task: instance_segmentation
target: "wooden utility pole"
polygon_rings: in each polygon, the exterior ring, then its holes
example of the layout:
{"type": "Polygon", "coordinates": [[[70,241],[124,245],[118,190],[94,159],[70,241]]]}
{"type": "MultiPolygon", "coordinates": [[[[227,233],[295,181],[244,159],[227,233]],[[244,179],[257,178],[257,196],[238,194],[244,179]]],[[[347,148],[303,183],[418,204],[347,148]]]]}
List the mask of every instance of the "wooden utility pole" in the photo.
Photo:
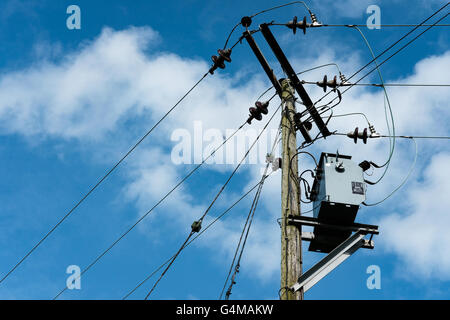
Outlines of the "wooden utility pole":
{"type": "Polygon", "coordinates": [[[294,125],[293,116],[295,113],[294,92],[287,79],[281,80],[283,105],[282,114],[282,163],[281,220],[281,279],[280,294],[281,300],[303,300],[303,290],[294,293],[287,289],[295,283],[296,283],[302,272],[302,264],[301,229],[295,226],[286,224],[288,215],[300,215],[300,205],[299,201],[300,193],[300,186],[298,180],[298,161],[296,141],[296,131],[294,125]]]}

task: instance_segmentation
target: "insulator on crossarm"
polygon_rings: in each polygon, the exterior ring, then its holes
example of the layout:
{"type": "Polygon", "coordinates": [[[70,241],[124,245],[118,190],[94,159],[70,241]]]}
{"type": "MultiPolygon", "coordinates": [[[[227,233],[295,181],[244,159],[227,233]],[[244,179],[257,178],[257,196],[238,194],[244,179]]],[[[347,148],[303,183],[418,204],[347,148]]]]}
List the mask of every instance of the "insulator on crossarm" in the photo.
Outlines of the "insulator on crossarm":
{"type": "Polygon", "coordinates": [[[360,133],[358,127],[356,127],[354,131],[347,134],[348,137],[353,139],[355,144],[356,144],[358,139],[362,139],[364,144],[368,143],[367,142],[368,135],[367,128],[363,128],[365,129],[361,132],[360,133]]]}
{"type": "Polygon", "coordinates": [[[323,87],[323,91],[326,92],[326,86],[327,80],[327,76],[325,75],[322,82],[318,81],[320,82],[316,82],[317,86],[321,87],[322,89],[323,87]]]}
{"type": "Polygon", "coordinates": [[[338,87],[337,81],[337,77],[335,76],[334,75],[333,80],[329,81],[327,80],[327,76],[325,75],[323,79],[323,81],[316,82],[316,83],[319,87],[323,88],[323,91],[326,92],[327,88],[332,88],[333,91],[336,91],[337,85],[338,87]]]}
{"type": "Polygon", "coordinates": [[[264,115],[268,114],[268,111],[269,101],[263,102],[258,101],[254,103],[256,107],[253,107],[249,108],[249,110],[250,114],[248,120],[247,118],[247,123],[250,124],[253,119],[255,119],[259,121],[262,120],[262,116],[264,113],[264,115]]]}
{"type": "Polygon", "coordinates": [[[333,80],[332,80],[328,82],[327,81],[327,86],[330,87],[335,93],[338,84],[337,83],[337,77],[335,76],[334,75],[333,80]]]}

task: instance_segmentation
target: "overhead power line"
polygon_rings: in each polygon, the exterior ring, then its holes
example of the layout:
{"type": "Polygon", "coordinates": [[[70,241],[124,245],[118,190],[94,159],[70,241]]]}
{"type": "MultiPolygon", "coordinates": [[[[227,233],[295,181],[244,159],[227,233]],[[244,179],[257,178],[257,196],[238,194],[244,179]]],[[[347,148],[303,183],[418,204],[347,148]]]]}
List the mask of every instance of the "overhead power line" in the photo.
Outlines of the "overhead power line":
{"type": "MultiPolygon", "coordinates": [[[[244,250],[253,219],[259,200],[264,183],[267,176],[267,172],[270,164],[270,162],[268,162],[265,167],[259,186],[254,198],[241,233],[239,241],[237,245],[233,259],[231,264],[223,287],[220,295],[218,300],[221,300],[223,296],[227,284],[234,266],[235,269],[233,274],[231,277],[231,282],[229,287],[226,293],[226,298],[228,301],[233,285],[236,283],[235,278],[239,271],[241,258],[244,250]],[[241,248],[240,254],[236,264],[235,265],[236,258],[238,254],[239,248],[241,248]],[[241,245],[245,231],[246,233],[243,244],[241,245]]],[[[279,129],[273,143],[271,150],[270,155],[273,155],[275,149],[279,142],[279,136],[281,129],[282,120],[280,120],[280,124],[279,129]]]]}
{"type": "MultiPolygon", "coordinates": [[[[437,21],[422,32],[411,40],[396,51],[394,53],[368,72],[362,77],[358,79],[355,83],[350,84],[347,89],[340,94],[336,97],[329,101],[327,104],[330,104],[340,97],[349,90],[353,87],[357,85],[359,82],[365,78],[382,65],[389,60],[398,53],[409,45],[416,40],[426,32],[431,29],[434,25],[447,17],[450,14],[448,13],[437,21]]],[[[328,95],[334,91],[330,91],[324,95],[313,104],[316,104],[324,99],[328,95]]],[[[367,66],[374,60],[373,60],[367,64],[352,75],[348,80],[362,70],[367,66]]],[[[318,113],[322,114],[328,110],[328,109],[318,113]]],[[[386,49],[383,53],[378,55],[376,58],[382,55],[382,54],[387,51],[386,49]]],[[[439,11],[446,7],[448,4],[438,10],[439,11]]],[[[432,15],[434,16],[437,12],[432,15]]],[[[405,36],[401,37],[404,38],[405,36]]],[[[426,19],[427,20],[430,18],[426,19]]]]}
{"type": "MultiPolygon", "coordinates": [[[[200,219],[193,223],[201,224],[201,223],[225,188],[231,180],[247,157],[252,149],[255,145],[270,123],[280,108],[282,104],[281,103],[271,116],[261,131],[253,142],[247,150],[245,154],[230,175],[206,210],[205,211],[200,218],[200,219]]],[[[158,284],[170,268],[176,259],[185,247],[186,244],[195,233],[193,225],[192,230],[187,237],[183,244],[176,253],[171,260],[158,279],[150,290],[148,294],[146,295],[145,300],[149,299],[148,298],[155,289],[158,284]]]]}
{"type": "MultiPolygon", "coordinates": [[[[291,2],[276,6],[263,10],[249,16],[248,18],[253,18],[261,14],[278,9],[296,4],[300,4],[304,6],[308,11],[310,14],[312,13],[310,9],[306,4],[304,1],[295,1],[291,2]]],[[[225,49],[232,35],[236,29],[238,27],[242,24],[242,20],[234,26],[228,35],[224,45],[223,49],[225,49]]]]}
{"type": "MultiPolygon", "coordinates": [[[[184,246],[187,247],[213,225],[230,211],[241,201],[245,198],[255,189],[260,185],[261,181],[260,181],[250,189],[236,201],[222,213],[217,217],[203,229],[193,238],[184,246]]],[[[157,268],[126,295],[121,299],[125,300],[126,299],[132,294],[147,281],[173,259],[175,255],[173,255],[161,265],[157,268]]]]}
{"type": "Polygon", "coordinates": [[[416,40],[426,32],[428,31],[439,22],[446,18],[449,14],[448,12],[447,14],[442,17],[437,21],[435,23],[428,27],[423,31],[404,45],[401,47],[387,58],[380,63],[377,67],[373,68],[362,77],[359,79],[353,84],[352,84],[345,90],[341,93],[343,94],[347,91],[353,86],[354,86],[369,75],[375,70],[379,67],[380,67],[401,51],[407,47],[413,42],[416,40]]]}
{"type": "MultiPolygon", "coordinates": [[[[348,81],[354,77],[370,65],[380,57],[382,56],[404,39],[440,12],[447,7],[450,3],[447,3],[439,9],[412,29],[410,30],[380,53],[374,58],[367,63],[352,74],[347,80],[348,81]]],[[[411,41],[408,44],[415,40],[431,28],[436,25],[444,18],[448,16],[448,12],[445,16],[433,24],[432,24],[424,31],[417,36],[411,41]]],[[[316,101],[314,104],[317,104],[330,94],[333,91],[329,91],[316,101]]],[[[355,83],[357,83],[367,76],[373,72],[377,68],[374,68],[369,72],[365,76],[355,83]]],[[[392,57],[391,56],[380,64],[378,67],[392,57]]],[[[397,53],[402,50],[406,46],[403,46],[397,53]]],[[[352,87],[351,85],[347,90],[354,86],[354,83],[352,87]]],[[[336,99],[335,97],[330,103],[336,99]]]]}
{"type": "MultiPolygon", "coordinates": [[[[187,247],[198,238],[218,221],[221,219],[229,212],[239,203],[245,198],[261,184],[261,181],[260,181],[252,187],[229,207],[213,220],[185,245],[185,249],[187,247]]],[[[173,255],[169,258],[165,262],[155,269],[143,280],[123,297],[122,300],[125,300],[153,276],[166,265],[172,260],[175,255],[173,255]]],[[[264,178],[265,180],[271,173],[264,178]]]]}
{"type": "Polygon", "coordinates": [[[111,169],[81,198],[50,230],[21,258],[7,273],[7,274],[0,279],[0,284],[24,262],[46,239],[75,211],[89,196],[93,191],[97,189],[108,176],[131,154],[153,131],[186,97],[204,80],[209,73],[205,73],[178,101],[156,122],[151,129],[147,131],[111,169]]]}
{"type": "MultiPolygon", "coordinates": [[[[342,83],[338,86],[342,87],[354,85],[359,86],[368,86],[381,87],[385,86],[398,87],[450,87],[450,84],[427,84],[407,83],[387,83],[383,84],[375,83],[359,83],[355,84],[349,83],[342,83]]],[[[301,80],[302,84],[308,84],[317,85],[317,82],[301,80]]]]}
{"type": "MultiPolygon", "coordinates": [[[[445,140],[450,139],[450,136],[422,136],[402,135],[398,135],[394,136],[390,135],[376,135],[378,136],[368,137],[371,138],[396,138],[415,139],[443,139],[445,140]]],[[[347,136],[347,134],[343,133],[334,132],[333,135],[347,136]]]]}
{"type": "MultiPolygon", "coordinates": [[[[374,25],[374,26],[383,28],[384,27],[424,27],[431,26],[431,24],[382,24],[378,25],[374,25]]],[[[322,26],[327,27],[367,27],[367,24],[322,24],[322,26]]],[[[450,24],[439,24],[435,26],[442,27],[449,27],[450,25],[450,24]]]]}
{"type": "MultiPolygon", "coordinates": [[[[234,273],[231,277],[231,281],[228,289],[225,296],[226,300],[228,300],[230,296],[233,287],[236,282],[235,280],[240,268],[240,264],[245,246],[247,241],[248,237],[256,210],[260,197],[263,185],[263,183],[261,183],[256,193],[243,229],[241,235],[230,269],[220,296],[219,301],[222,297],[232,269],[234,264],[234,273]],[[234,263],[237,255],[239,251],[239,256],[235,266],[234,263]],[[242,247],[241,242],[243,238],[242,247]],[[245,232],[245,237],[243,236],[245,232]]],[[[266,169],[269,168],[267,164],[266,169]]]]}

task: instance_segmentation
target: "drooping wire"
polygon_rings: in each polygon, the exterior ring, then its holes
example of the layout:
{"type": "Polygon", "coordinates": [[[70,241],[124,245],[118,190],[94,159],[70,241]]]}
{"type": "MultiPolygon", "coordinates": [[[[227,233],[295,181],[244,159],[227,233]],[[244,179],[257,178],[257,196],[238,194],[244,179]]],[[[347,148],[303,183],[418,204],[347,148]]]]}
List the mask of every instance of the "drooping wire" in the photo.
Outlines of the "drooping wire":
{"type": "Polygon", "coordinates": [[[154,124],[152,128],[147,131],[128,151],[108,172],[80,199],[47,233],[10,269],[0,280],[0,284],[12,274],[34,251],[57,229],[90,195],[97,187],[101,185],[116,168],[139,146],[153,131],[186,97],[196,88],[209,73],[205,73],[175,104],[154,124]]]}
{"type": "MultiPolygon", "coordinates": [[[[260,185],[261,181],[260,181],[251,188],[243,195],[224,211],[212,221],[204,228],[193,238],[185,245],[185,249],[187,247],[199,237],[211,227],[218,221],[221,219],[229,212],[239,203],[245,198],[260,185]]],[[[174,255],[173,255],[151,273],[135,287],[124,296],[122,300],[126,299],[132,294],[161,269],[170,262],[174,255]]],[[[265,178],[265,179],[271,175],[270,172],[265,178]]]]}
{"type": "MultiPolygon", "coordinates": [[[[250,146],[241,160],[230,175],[206,210],[202,215],[198,221],[201,223],[212,207],[225,188],[231,180],[237,171],[245,160],[252,149],[255,145],[274,117],[280,108],[282,104],[281,103],[272,115],[254,141],[250,146]]],[[[148,298],[155,289],[157,285],[170,268],[173,263],[184,248],[186,244],[193,235],[195,231],[191,231],[187,237],[183,244],[166,267],[145,298],[146,301],[148,298]]]]}
{"type": "Polygon", "coordinates": [[[417,159],[418,155],[418,149],[417,144],[414,138],[410,137],[408,138],[414,142],[415,150],[415,155],[414,160],[411,166],[407,175],[404,179],[399,186],[398,186],[384,198],[374,203],[369,203],[363,202],[362,204],[366,206],[375,206],[385,201],[394,195],[407,181],[411,175],[416,164],[417,159]]]}
{"type": "MultiPolygon", "coordinates": [[[[177,189],[192,175],[203,165],[221,148],[241,130],[245,126],[246,122],[245,122],[237,129],[215,149],[199,164],[195,167],[184,177],[169,191],[150,209],[143,215],[130,227],[123,233],[109,246],[89,264],[86,268],[82,270],[79,276],[80,277],[83,275],[91,268],[101,259],[119,242],[141,222],[161,204],[167,198],[177,189]]],[[[67,290],[67,286],[59,292],[53,299],[56,299],[63,293],[67,290]]]]}
{"type": "MultiPolygon", "coordinates": [[[[235,279],[239,270],[240,266],[240,262],[242,255],[247,239],[249,232],[257,206],[261,192],[270,163],[268,162],[263,173],[259,187],[256,193],[251,206],[240,237],[237,247],[225,281],[219,299],[220,300],[222,299],[224,292],[234,266],[235,269],[231,279],[230,285],[226,293],[226,300],[228,300],[231,293],[232,288],[235,283],[235,279]],[[239,248],[241,248],[241,251],[238,260],[236,264],[235,263],[239,248]],[[247,230],[242,247],[241,244],[242,240],[244,236],[245,230],[247,230]]],[[[278,138],[281,128],[281,124],[282,120],[280,120],[280,125],[273,143],[270,155],[273,155],[274,151],[280,140],[278,138]]]]}
{"type": "MultiPolygon", "coordinates": [[[[430,29],[449,15],[449,13],[448,13],[442,17],[428,27],[422,32],[408,42],[391,55],[382,62],[375,68],[372,69],[357,81],[354,83],[357,84],[363,79],[390,59],[413,42],[430,29]]],[[[399,187],[395,189],[393,193],[388,196],[388,198],[394,193],[407,181],[405,180],[399,187]]],[[[354,84],[352,84],[344,91],[341,93],[343,94],[347,91],[352,88],[354,84]]],[[[433,15],[433,16],[438,12],[447,6],[450,2],[444,6],[436,12],[433,15]]],[[[391,136],[390,135],[386,137],[392,138],[396,138],[395,134],[391,136]]],[[[380,202],[371,205],[376,205],[386,200],[384,199],[380,202]]],[[[389,160],[391,159],[388,159],[388,161],[386,165],[387,167],[389,164],[389,160]]],[[[386,172],[386,169],[381,177],[382,178],[386,172]]],[[[377,182],[381,181],[380,180],[379,178],[377,182]]],[[[412,172],[412,168],[411,171],[409,172],[412,172]]],[[[414,164],[415,166],[415,161],[414,164]]]]}
{"type": "MultiPolygon", "coordinates": [[[[384,97],[383,101],[387,103],[389,110],[390,117],[392,126],[392,134],[394,138],[389,138],[390,150],[389,155],[387,161],[380,167],[386,167],[382,174],[377,180],[375,184],[380,182],[386,174],[390,164],[390,162],[394,153],[395,148],[395,126],[393,113],[391,105],[387,91],[384,85],[384,81],[378,64],[374,53],[367,39],[363,33],[359,28],[355,26],[354,28],[359,32],[367,46],[374,60],[375,64],[382,86],[384,94],[384,97]]],[[[385,114],[387,129],[390,136],[391,130],[389,127],[388,113],[387,112],[386,103],[385,104],[385,114]]]]}
{"type": "MultiPolygon", "coordinates": [[[[379,64],[378,67],[380,67],[386,62],[417,39],[434,26],[449,15],[449,13],[446,14],[446,15],[442,17],[437,21],[418,35],[403,46],[379,64]]],[[[348,88],[342,92],[341,96],[344,94],[353,87],[355,86],[362,80],[372,73],[372,72],[378,68],[375,67],[368,72],[362,77],[354,83],[348,85],[348,88]]],[[[324,95],[313,104],[316,104],[322,100],[333,91],[330,91],[324,95]]],[[[425,20],[425,21],[430,19],[433,16],[448,5],[449,4],[447,4],[436,12],[430,17],[425,20]]],[[[358,73],[364,68],[368,65],[367,63],[367,65],[363,67],[358,71],[353,74],[352,77],[358,73]]],[[[380,54],[375,58],[377,58],[386,52],[388,49],[387,48],[384,52],[380,54]]],[[[337,99],[337,97],[336,97],[331,100],[328,104],[332,103],[333,101],[337,99]]],[[[318,113],[322,114],[328,110],[324,110],[324,111],[318,113]]],[[[402,37],[403,39],[406,35],[402,37]]],[[[401,39],[397,41],[398,43],[401,39]]],[[[369,64],[373,62],[372,60],[369,64]]],[[[389,46],[392,47],[393,45],[389,46]]]]}
{"type": "MultiPolygon", "coordinates": [[[[377,59],[383,55],[400,42],[420,27],[424,25],[425,23],[436,15],[449,5],[448,1],[447,3],[427,18],[410,30],[399,39],[393,43],[375,57],[377,59]]],[[[359,69],[352,74],[347,80],[351,79],[358,74],[367,67],[375,61],[373,59],[367,63],[359,69]]],[[[443,18],[442,18],[436,22],[437,23],[432,24],[423,32],[420,35],[413,39],[413,41],[423,34],[423,33],[427,31],[432,27],[437,25],[443,18]]],[[[313,104],[316,104],[321,101],[333,91],[329,91],[329,92],[325,94],[318,100],[313,104]]],[[[376,69],[376,68],[370,71],[367,75],[368,75],[376,69]]],[[[403,49],[402,47],[397,53],[403,49]]],[[[349,88],[353,87],[351,84],[349,88]]],[[[448,15],[447,14],[444,18],[448,15]]]]}
{"type": "MultiPolygon", "coordinates": [[[[450,14],[448,13],[442,17],[433,24],[427,28],[400,48],[387,58],[381,62],[378,66],[379,67],[380,67],[401,51],[407,47],[425,33],[431,29],[431,28],[444,19],[450,14]]],[[[355,83],[350,84],[342,93],[342,95],[356,85],[362,80],[364,79],[377,69],[377,67],[376,67],[374,68],[373,68],[362,77],[358,79],[355,83]]],[[[377,58],[382,55],[380,54],[375,58],[377,58]]],[[[359,72],[357,72],[353,75],[355,75],[359,72]]],[[[333,101],[337,98],[335,98],[331,101],[333,101]]],[[[321,99],[325,97],[324,95],[321,99]]],[[[444,7],[440,9],[440,10],[444,8],[445,6],[444,7]]]]}
{"type": "MultiPolygon", "coordinates": [[[[421,136],[403,135],[396,135],[395,138],[414,139],[438,139],[449,140],[450,138],[450,136],[421,136]]],[[[377,135],[377,136],[373,138],[386,138],[393,137],[395,136],[383,135],[377,135]]],[[[334,135],[347,136],[347,134],[343,133],[333,132],[332,134],[334,135]]]]}
{"type": "MultiPolygon", "coordinates": [[[[364,113],[360,112],[349,112],[351,113],[339,114],[333,114],[333,118],[342,117],[350,116],[355,115],[360,115],[364,117],[366,121],[369,126],[371,125],[367,117],[364,113]]],[[[325,118],[327,117],[323,117],[321,118],[325,118]]]]}
{"type": "MultiPolygon", "coordinates": [[[[262,187],[264,175],[259,185],[248,214],[243,228],[240,236],[238,244],[236,248],[232,262],[219,298],[220,301],[223,296],[224,292],[234,266],[235,270],[231,278],[231,282],[229,287],[226,293],[226,301],[230,297],[232,287],[236,283],[235,280],[236,275],[239,271],[240,265],[240,260],[241,254],[238,261],[236,265],[235,264],[236,259],[240,248],[242,240],[243,240],[245,231],[250,229],[250,226],[252,223],[254,212],[254,208],[256,211],[256,205],[259,199],[259,195],[262,187]]],[[[242,246],[242,249],[245,245],[246,237],[242,246]]]]}

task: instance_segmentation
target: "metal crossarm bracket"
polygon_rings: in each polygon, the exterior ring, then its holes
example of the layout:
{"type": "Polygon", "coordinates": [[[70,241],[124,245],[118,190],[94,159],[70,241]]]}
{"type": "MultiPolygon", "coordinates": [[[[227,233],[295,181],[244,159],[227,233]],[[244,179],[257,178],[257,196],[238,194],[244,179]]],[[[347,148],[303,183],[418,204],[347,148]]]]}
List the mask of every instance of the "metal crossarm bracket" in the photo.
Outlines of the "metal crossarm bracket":
{"type": "Polygon", "coordinates": [[[302,275],[299,277],[298,282],[293,285],[290,289],[295,292],[303,288],[303,293],[308,290],[344,261],[351,255],[366,244],[365,235],[364,231],[357,231],[351,236],[332,251],[315,265],[302,275]]]}
{"type": "MultiPolygon", "coordinates": [[[[283,89],[279,81],[276,77],[273,70],[268,63],[266,59],[249,31],[244,31],[243,36],[247,41],[252,50],[257,58],[275,89],[280,98],[283,99],[282,95],[283,89]]],[[[304,126],[304,124],[299,121],[299,128],[306,142],[312,142],[312,139],[309,134],[307,130],[304,126]]]]}
{"type": "Polygon", "coordinates": [[[379,233],[378,226],[374,225],[355,223],[348,225],[339,225],[323,223],[316,218],[304,216],[300,216],[288,215],[288,224],[298,226],[304,225],[306,226],[319,227],[332,230],[350,231],[354,232],[358,231],[364,234],[369,234],[378,235],[379,233]]]}
{"type": "Polygon", "coordinates": [[[322,134],[325,138],[331,134],[323,120],[315,107],[313,103],[296,74],[278,43],[269,28],[269,24],[261,24],[260,29],[264,37],[271,48],[289,79],[292,85],[295,89],[299,95],[303,103],[322,134]]]}

